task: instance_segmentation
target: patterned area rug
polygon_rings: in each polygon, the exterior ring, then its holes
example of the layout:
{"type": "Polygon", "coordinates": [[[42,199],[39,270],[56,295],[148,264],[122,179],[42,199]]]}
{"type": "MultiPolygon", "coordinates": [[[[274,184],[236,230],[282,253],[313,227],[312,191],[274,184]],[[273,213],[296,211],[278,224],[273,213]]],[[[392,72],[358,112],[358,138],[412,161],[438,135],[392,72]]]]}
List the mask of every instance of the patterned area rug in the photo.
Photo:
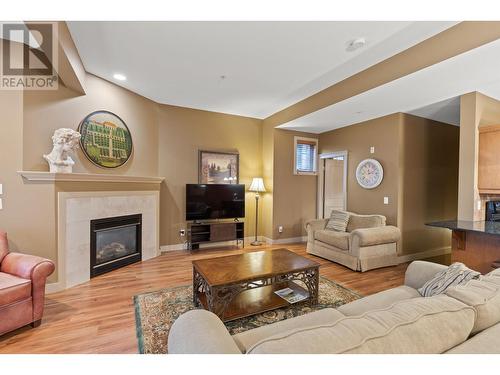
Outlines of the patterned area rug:
{"type": "MultiPolygon", "coordinates": [[[[192,301],[192,286],[180,286],[134,296],[136,323],[136,331],[138,342],[139,352],[143,354],[158,354],[167,353],[167,341],[169,329],[178,316],[187,311],[194,309],[192,301]]],[[[231,334],[239,333],[251,329],[325,308],[330,307],[336,308],[344,304],[355,300],[361,297],[359,294],[324,277],[320,277],[319,290],[319,304],[311,308],[308,304],[301,303],[229,322],[225,324],[231,334]]]]}

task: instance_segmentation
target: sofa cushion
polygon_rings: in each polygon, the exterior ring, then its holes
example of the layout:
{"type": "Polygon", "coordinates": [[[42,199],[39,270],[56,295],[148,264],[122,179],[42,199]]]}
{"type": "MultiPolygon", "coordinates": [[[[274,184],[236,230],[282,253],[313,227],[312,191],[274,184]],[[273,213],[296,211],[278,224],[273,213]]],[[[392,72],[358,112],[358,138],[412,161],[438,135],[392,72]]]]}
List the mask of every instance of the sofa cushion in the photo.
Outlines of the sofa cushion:
{"type": "Polygon", "coordinates": [[[213,313],[209,311],[201,309],[195,309],[184,313],[175,320],[170,329],[168,339],[168,352],[171,354],[241,354],[241,353],[222,321],[213,313]]]}
{"type": "Polygon", "coordinates": [[[479,272],[469,269],[462,263],[457,262],[449,266],[449,267],[438,273],[431,279],[425,283],[422,287],[418,289],[419,292],[422,296],[427,297],[443,293],[449,288],[458,285],[466,283],[470,280],[478,278],[482,275],[479,272]]]}
{"type": "Polygon", "coordinates": [[[299,328],[313,327],[318,325],[329,324],[345,316],[342,313],[332,308],[326,308],[300,316],[284,320],[240,333],[233,336],[233,338],[239,348],[243,353],[258,342],[264,339],[272,336],[276,334],[287,332],[294,329],[299,328]]]}
{"type": "Polygon", "coordinates": [[[346,232],[346,230],[348,223],[350,214],[348,212],[337,210],[332,210],[330,217],[325,227],[325,229],[330,230],[341,232],[346,232]]]}
{"type": "Polygon", "coordinates": [[[384,227],[370,228],[364,228],[356,229],[351,232],[353,239],[357,242],[357,246],[363,247],[366,246],[372,246],[396,242],[400,241],[401,234],[400,230],[394,226],[382,226],[384,227]]]}
{"type": "Polygon", "coordinates": [[[498,324],[481,332],[459,345],[446,352],[448,354],[500,354],[500,324],[498,324]]]}
{"type": "Polygon", "coordinates": [[[500,278],[500,268],[498,268],[494,270],[485,275],[484,277],[495,277],[500,278]]]}
{"type": "Polygon", "coordinates": [[[316,240],[323,242],[340,249],[348,251],[349,245],[350,234],[346,232],[339,232],[325,229],[323,230],[317,230],[314,235],[316,240]]]}
{"type": "Polygon", "coordinates": [[[471,306],[476,310],[477,316],[472,333],[477,333],[500,322],[500,283],[495,280],[490,280],[495,278],[488,278],[484,277],[479,280],[472,280],[465,284],[450,288],[446,292],[447,295],[460,301],[467,305],[471,306]]]}
{"type": "Polygon", "coordinates": [[[29,280],[5,273],[0,272],[0,306],[6,305],[32,297],[31,296],[31,281],[29,280]]]}
{"type": "Polygon", "coordinates": [[[301,328],[285,333],[278,334],[263,340],[248,349],[248,353],[262,354],[267,353],[319,353],[385,353],[389,354],[406,353],[442,353],[465,341],[473,328],[475,314],[473,308],[445,295],[440,295],[435,297],[425,298],[417,298],[398,302],[386,309],[371,311],[360,316],[342,318],[331,324],[307,328],[301,328]]]}
{"type": "Polygon", "coordinates": [[[3,258],[9,253],[8,246],[7,234],[5,233],[6,232],[0,231],[0,263],[2,262],[3,258]]]}
{"type": "Polygon", "coordinates": [[[401,286],[390,289],[362,298],[341,306],[337,309],[346,316],[354,316],[361,315],[371,310],[387,308],[396,302],[413,298],[421,297],[417,290],[407,286],[401,286]]]}
{"type": "Polygon", "coordinates": [[[367,228],[371,228],[378,227],[386,225],[386,220],[385,216],[379,215],[360,215],[351,213],[349,219],[347,227],[347,232],[351,232],[356,229],[367,228]]]}

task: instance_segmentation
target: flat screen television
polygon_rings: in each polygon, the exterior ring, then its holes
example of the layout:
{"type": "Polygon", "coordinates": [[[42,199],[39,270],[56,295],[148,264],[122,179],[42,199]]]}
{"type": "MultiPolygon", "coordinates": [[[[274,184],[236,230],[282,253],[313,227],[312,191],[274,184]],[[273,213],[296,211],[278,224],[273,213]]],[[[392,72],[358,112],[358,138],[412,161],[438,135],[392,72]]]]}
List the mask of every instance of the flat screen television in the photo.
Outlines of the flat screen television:
{"type": "Polygon", "coordinates": [[[186,184],[186,221],[196,221],[214,219],[218,219],[241,218],[245,216],[245,185],[241,184],[186,184]]]}

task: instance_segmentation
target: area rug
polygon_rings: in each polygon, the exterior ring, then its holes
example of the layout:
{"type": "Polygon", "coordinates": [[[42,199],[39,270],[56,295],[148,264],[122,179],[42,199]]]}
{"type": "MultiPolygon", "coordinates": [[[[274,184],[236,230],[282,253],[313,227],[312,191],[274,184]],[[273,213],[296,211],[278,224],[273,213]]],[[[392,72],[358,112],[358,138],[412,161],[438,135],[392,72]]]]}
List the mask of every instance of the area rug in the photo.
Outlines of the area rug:
{"type": "MultiPolygon", "coordinates": [[[[138,342],[139,352],[143,354],[160,354],[167,353],[167,341],[169,329],[178,316],[185,312],[195,308],[192,301],[192,286],[181,286],[173,288],[168,288],[153,292],[141,294],[134,296],[136,323],[136,331],[138,342]]],[[[225,323],[226,327],[232,335],[241,332],[286,319],[298,316],[314,311],[329,307],[335,308],[362,297],[359,294],[324,277],[320,277],[319,290],[319,304],[311,308],[307,303],[301,303],[225,323]]]]}

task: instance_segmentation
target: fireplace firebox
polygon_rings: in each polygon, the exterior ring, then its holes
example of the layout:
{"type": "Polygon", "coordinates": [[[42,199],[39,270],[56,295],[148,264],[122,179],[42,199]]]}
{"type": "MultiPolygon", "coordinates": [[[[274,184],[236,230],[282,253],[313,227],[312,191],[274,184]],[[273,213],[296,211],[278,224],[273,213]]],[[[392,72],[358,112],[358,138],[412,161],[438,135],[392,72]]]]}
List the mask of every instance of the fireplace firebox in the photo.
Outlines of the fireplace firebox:
{"type": "Polygon", "coordinates": [[[142,257],[142,214],[131,215],[92,220],[90,221],[90,277],[94,277],[121,267],[137,262],[141,261],[142,257]]]}

